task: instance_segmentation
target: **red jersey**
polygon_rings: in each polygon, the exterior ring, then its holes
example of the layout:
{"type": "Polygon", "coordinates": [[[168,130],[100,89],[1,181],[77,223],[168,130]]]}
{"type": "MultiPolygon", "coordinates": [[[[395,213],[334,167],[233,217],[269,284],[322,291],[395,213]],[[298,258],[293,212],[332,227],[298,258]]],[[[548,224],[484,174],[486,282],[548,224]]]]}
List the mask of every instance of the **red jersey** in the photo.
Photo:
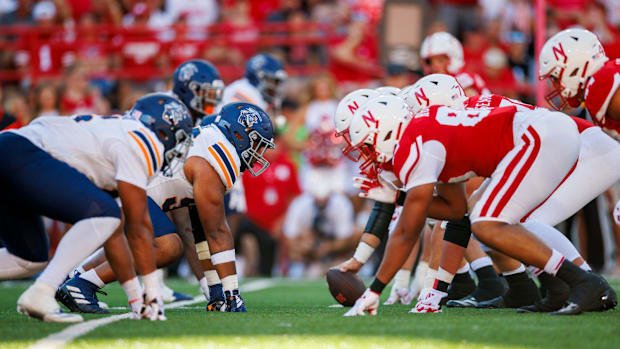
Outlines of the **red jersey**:
{"type": "Polygon", "coordinates": [[[464,90],[471,88],[475,89],[477,95],[485,95],[490,94],[490,92],[486,85],[485,81],[481,78],[479,74],[470,72],[463,69],[455,75],[455,78],[464,90]]]}
{"type": "MultiPolygon", "coordinates": [[[[492,94],[494,95],[476,96],[469,97],[465,102],[465,107],[477,109],[484,108],[494,108],[510,106],[515,106],[519,111],[533,110],[539,108],[532,105],[513,99],[498,95],[492,94]]],[[[593,124],[583,119],[572,116],[568,116],[572,118],[577,125],[580,134],[586,129],[594,126],[593,124]]]]}
{"type": "Polygon", "coordinates": [[[270,231],[274,228],[274,224],[285,214],[292,199],[301,194],[301,189],[297,177],[295,166],[286,153],[282,152],[273,159],[270,159],[271,164],[264,173],[259,176],[253,176],[246,172],[243,177],[247,206],[247,215],[257,224],[262,228],[270,231]]]}
{"type": "Polygon", "coordinates": [[[620,59],[609,61],[597,72],[589,79],[585,91],[584,97],[585,101],[585,105],[595,124],[599,126],[605,131],[617,140],[620,140],[620,120],[615,120],[607,117],[607,109],[612,98],[620,85],[620,59]]]}
{"type": "Polygon", "coordinates": [[[490,177],[499,163],[510,150],[514,148],[513,133],[513,121],[517,108],[513,106],[507,107],[476,110],[472,109],[458,110],[441,106],[432,106],[415,115],[405,130],[393,157],[393,171],[407,189],[418,185],[437,182],[462,182],[475,176],[490,177]]]}

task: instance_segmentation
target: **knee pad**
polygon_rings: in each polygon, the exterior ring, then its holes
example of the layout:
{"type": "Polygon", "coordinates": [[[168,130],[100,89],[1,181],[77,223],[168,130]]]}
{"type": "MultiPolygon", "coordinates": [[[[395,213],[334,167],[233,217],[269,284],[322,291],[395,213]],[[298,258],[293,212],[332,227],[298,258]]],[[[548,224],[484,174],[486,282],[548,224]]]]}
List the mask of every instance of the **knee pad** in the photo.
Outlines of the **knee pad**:
{"type": "Polygon", "coordinates": [[[453,221],[449,221],[446,226],[444,237],[444,241],[448,241],[464,248],[467,248],[472,231],[471,230],[471,224],[467,215],[462,218],[463,219],[453,221]]]}
{"type": "Polygon", "coordinates": [[[388,204],[380,202],[376,202],[372,210],[366,225],[364,232],[366,232],[376,236],[383,241],[388,236],[388,231],[392,216],[396,207],[394,204],[388,204]]]}

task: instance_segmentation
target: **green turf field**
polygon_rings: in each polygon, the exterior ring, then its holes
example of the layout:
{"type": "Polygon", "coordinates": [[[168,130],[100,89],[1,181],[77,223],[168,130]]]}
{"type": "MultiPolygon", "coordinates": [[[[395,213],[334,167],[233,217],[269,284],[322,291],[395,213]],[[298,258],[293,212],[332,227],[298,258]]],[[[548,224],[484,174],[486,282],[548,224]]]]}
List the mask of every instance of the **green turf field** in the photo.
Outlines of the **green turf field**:
{"type": "MultiPolygon", "coordinates": [[[[297,281],[275,280],[271,287],[257,291],[243,293],[249,314],[206,313],[203,309],[204,302],[166,311],[168,322],[157,322],[122,320],[99,327],[67,344],[67,348],[169,348],[244,348],[249,347],[272,348],[463,348],[620,348],[620,309],[604,313],[591,313],[574,317],[553,317],[544,315],[518,314],[511,310],[463,310],[445,309],[442,314],[408,315],[409,305],[380,306],[378,317],[343,318],[344,309],[327,307],[334,303],[323,280],[317,281],[297,281]]],[[[61,331],[67,325],[43,323],[26,317],[15,312],[15,301],[27,283],[0,283],[0,348],[24,348],[53,333],[61,331]]],[[[111,286],[106,288],[110,295],[99,298],[113,307],[124,307],[126,299],[119,286],[111,286]]],[[[168,284],[178,290],[197,295],[199,289],[180,280],[169,280],[168,284]]],[[[98,319],[109,315],[85,316],[85,320],[98,319]]],[[[620,280],[615,280],[614,286],[620,294],[620,280]]],[[[119,315],[125,310],[112,310],[119,315]]]]}

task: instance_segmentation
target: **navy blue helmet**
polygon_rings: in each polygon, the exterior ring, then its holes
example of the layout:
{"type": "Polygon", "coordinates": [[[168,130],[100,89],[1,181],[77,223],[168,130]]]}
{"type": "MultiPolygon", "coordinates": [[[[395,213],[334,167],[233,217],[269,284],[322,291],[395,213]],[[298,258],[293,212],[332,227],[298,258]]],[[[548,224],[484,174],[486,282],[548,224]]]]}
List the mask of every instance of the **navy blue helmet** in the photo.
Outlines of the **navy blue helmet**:
{"type": "Polygon", "coordinates": [[[268,114],[263,111],[260,107],[250,103],[237,102],[225,105],[215,117],[207,117],[201,123],[202,126],[212,124],[218,127],[225,136],[235,147],[237,153],[242,162],[241,171],[249,170],[252,175],[257,176],[267,169],[270,163],[264,157],[266,150],[275,148],[273,141],[273,128],[271,120],[268,114]]]}
{"type": "Polygon", "coordinates": [[[164,161],[162,170],[168,175],[171,170],[171,164],[174,159],[183,159],[187,153],[191,144],[191,132],[193,125],[192,119],[188,109],[181,101],[169,95],[161,93],[152,93],[139,98],[129,112],[131,117],[140,121],[155,134],[164,146],[164,161]]]}
{"type": "Polygon", "coordinates": [[[282,83],[286,80],[287,76],[281,61],[274,57],[268,54],[259,54],[250,58],[246,65],[245,78],[260,91],[266,102],[273,102],[279,99],[280,91],[282,83]]]}
{"type": "Polygon", "coordinates": [[[198,59],[194,59],[185,62],[178,66],[174,72],[173,77],[173,91],[176,95],[194,114],[198,115],[211,114],[215,106],[221,102],[224,84],[216,67],[207,61],[198,59]]]}

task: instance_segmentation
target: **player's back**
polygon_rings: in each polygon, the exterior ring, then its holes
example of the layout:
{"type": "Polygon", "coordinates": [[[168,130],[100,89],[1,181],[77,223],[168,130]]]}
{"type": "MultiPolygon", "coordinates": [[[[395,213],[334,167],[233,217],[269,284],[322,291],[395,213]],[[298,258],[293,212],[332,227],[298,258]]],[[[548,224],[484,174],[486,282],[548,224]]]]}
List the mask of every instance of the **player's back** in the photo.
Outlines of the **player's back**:
{"type": "Polygon", "coordinates": [[[267,104],[258,89],[251,84],[246,78],[242,78],[233,82],[224,89],[222,96],[222,101],[216,110],[220,111],[221,107],[227,104],[237,102],[245,102],[254,104],[263,109],[267,109],[267,104]]]}
{"type": "Polygon", "coordinates": [[[85,175],[99,187],[108,190],[115,190],[117,180],[123,180],[140,187],[145,188],[149,177],[153,176],[162,166],[163,158],[163,146],[153,133],[140,122],[128,116],[117,116],[80,115],[71,117],[39,117],[26,127],[14,132],[27,138],[36,145],[58,159],[69,164],[85,175]]]}
{"type": "Polygon", "coordinates": [[[406,163],[416,162],[415,157],[422,151],[423,143],[434,141],[443,149],[445,164],[437,179],[442,182],[459,182],[475,176],[490,176],[506,153],[514,147],[513,132],[513,120],[517,110],[514,106],[488,109],[472,109],[458,110],[445,107],[433,106],[415,115],[405,130],[394,157],[394,168],[397,176],[407,178],[406,173],[402,176],[398,173],[403,167],[410,168],[406,163]]]}

